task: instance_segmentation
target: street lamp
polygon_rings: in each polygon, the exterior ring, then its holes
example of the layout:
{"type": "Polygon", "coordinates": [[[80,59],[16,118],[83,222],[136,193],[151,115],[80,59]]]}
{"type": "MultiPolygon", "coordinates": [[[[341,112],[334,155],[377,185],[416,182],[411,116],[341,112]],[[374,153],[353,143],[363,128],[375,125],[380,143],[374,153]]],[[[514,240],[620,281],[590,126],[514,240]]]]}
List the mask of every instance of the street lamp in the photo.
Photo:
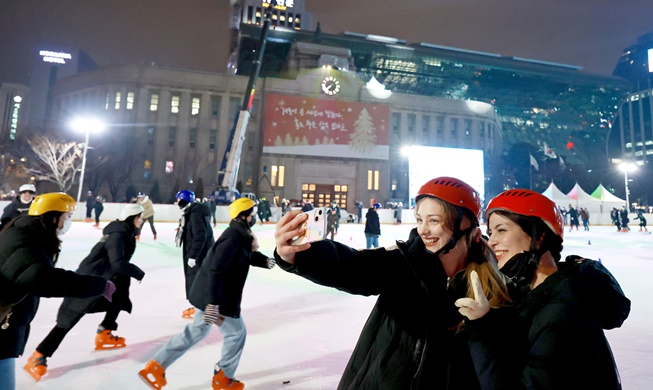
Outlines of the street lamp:
{"type": "Polygon", "coordinates": [[[624,172],[624,181],[626,197],[626,211],[629,212],[630,208],[629,199],[628,176],[628,172],[634,172],[637,168],[636,164],[625,162],[624,162],[619,165],[619,169],[623,172],[624,172]]]}
{"type": "Polygon", "coordinates": [[[76,131],[85,133],[85,139],[82,164],[79,184],[77,198],[77,202],[80,202],[83,185],[87,153],[88,148],[89,144],[90,132],[101,132],[104,128],[104,123],[96,119],[90,118],[78,118],[71,123],[71,127],[76,131]]]}

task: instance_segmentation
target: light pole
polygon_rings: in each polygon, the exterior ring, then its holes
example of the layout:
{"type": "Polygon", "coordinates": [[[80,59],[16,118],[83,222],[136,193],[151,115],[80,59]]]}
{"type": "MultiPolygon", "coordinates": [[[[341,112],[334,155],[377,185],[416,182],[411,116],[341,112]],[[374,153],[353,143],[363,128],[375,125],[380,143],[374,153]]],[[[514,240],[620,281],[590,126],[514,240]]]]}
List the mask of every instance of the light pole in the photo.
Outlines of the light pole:
{"type": "Polygon", "coordinates": [[[98,132],[104,130],[104,123],[96,119],[86,118],[80,118],[75,120],[71,123],[71,127],[76,131],[85,133],[85,138],[82,162],[79,185],[78,187],[77,202],[80,202],[83,184],[87,154],[89,144],[90,132],[98,132]]]}
{"type": "Polygon", "coordinates": [[[628,177],[628,172],[632,172],[636,170],[637,168],[635,164],[626,162],[624,162],[619,165],[619,169],[623,172],[624,172],[624,181],[626,197],[626,211],[629,212],[630,208],[629,198],[628,177]]]}

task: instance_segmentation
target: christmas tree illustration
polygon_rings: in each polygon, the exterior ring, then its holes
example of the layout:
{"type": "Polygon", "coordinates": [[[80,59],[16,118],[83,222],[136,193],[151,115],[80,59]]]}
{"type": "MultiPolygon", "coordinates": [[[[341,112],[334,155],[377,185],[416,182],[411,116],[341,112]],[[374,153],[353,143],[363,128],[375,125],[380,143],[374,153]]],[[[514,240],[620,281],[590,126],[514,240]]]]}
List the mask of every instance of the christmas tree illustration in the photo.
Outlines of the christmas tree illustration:
{"type": "Polygon", "coordinates": [[[354,124],[354,131],[350,136],[349,146],[355,150],[364,154],[369,154],[374,148],[376,144],[376,131],[373,124],[372,119],[367,110],[363,107],[358,118],[354,124]]]}

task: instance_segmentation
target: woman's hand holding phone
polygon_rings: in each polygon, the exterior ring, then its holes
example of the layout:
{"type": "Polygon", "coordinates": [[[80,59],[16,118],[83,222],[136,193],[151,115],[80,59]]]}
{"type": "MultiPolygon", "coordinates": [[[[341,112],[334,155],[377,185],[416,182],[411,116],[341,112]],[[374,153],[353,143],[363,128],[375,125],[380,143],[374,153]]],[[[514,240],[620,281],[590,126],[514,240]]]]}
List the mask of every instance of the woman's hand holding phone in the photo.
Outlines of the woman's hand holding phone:
{"type": "Polygon", "coordinates": [[[301,245],[292,245],[293,238],[304,235],[306,232],[306,228],[304,225],[308,217],[308,215],[300,210],[291,210],[284,215],[279,221],[276,226],[275,234],[276,246],[276,251],[280,258],[289,263],[294,264],[295,257],[295,253],[310,248],[310,243],[305,243],[301,245]]]}

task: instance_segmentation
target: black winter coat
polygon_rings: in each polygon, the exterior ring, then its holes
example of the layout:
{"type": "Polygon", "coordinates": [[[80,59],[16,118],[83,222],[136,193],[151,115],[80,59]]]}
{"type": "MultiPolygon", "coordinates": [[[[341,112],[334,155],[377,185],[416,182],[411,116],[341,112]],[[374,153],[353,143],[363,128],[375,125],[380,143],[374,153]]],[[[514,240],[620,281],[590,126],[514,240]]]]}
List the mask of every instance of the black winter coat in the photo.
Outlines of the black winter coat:
{"type": "Polygon", "coordinates": [[[370,208],[366,214],[366,218],[365,227],[364,233],[374,235],[380,236],[381,233],[379,216],[377,211],[371,208],[370,208]]]}
{"type": "Polygon", "coordinates": [[[204,311],[207,304],[219,305],[219,313],[225,316],[239,318],[241,310],[242,293],[248,274],[250,265],[268,269],[267,256],[260,252],[251,250],[253,238],[244,222],[234,219],[211,247],[198,272],[190,292],[189,299],[192,305],[204,311]]]}
{"type": "Polygon", "coordinates": [[[19,357],[23,352],[29,335],[30,325],[37,311],[40,297],[59,297],[70,296],[85,297],[102,295],[106,286],[106,280],[100,277],[79,275],[73,272],[54,267],[54,259],[59,249],[59,242],[48,241],[46,229],[39,217],[25,216],[19,218],[8,228],[0,234],[0,304],[10,303],[14,305],[9,321],[9,327],[5,330],[0,330],[0,359],[19,357]]]}
{"type": "MultiPolygon", "coordinates": [[[[457,327],[463,319],[454,304],[455,300],[466,295],[466,282],[462,271],[449,280],[437,255],[427,252],[421,239],[417,237],[405,242],[398,241],[395,249],[356,250],[334,241],[326,240],[312,243],[309,249],[296,254],[294,266],[285,262],[275,254],[279,266],[319,284],[357,295],[378,295],[377,301],[367,321],[339,384],[339,390],[391,390],[406,389],[471,390],[480,389],[483,382],[485,389],[506,388],[495,377],[492,358],[496,352],[493,348],[500,348],[501,336],[491,332],[472,334],[474,327],[464,326],[459,332],[457,327]],[[477,356],[472,360],[470,349],[474,350],[477,356]]],[[[496,309],[482,318],[488,329],[501,329],[502,325],[495,323],[503,318],[496,309]]]]}
{"type": "Polygon", "coordinates": [[[116,307],[123,311],[131,313],[132,305],[129,295],[130,279],[142,280],[145,274],[139,267],[129,262],[135,250],[136,243],[135,239],[136,229],[133,224],[117,220],[108,224],[103,230],[103,236],[100,240],[92,249],[90,253],[80,264],[76,272],[81,275],[91,275],[100,276],[111,281],[117,286],[110,302],[103,297],[77,298],[68,297],[64,299],[57,316],[57,322],[60,326],[67,327],[75,325],[69,322],[79,317],[77,313],[86,313],[105,312],[111,307],[116,307]]]}
{"type": "Polygon", "coordinates": [[[27,215],[32,202],[26,204],[22,202],[19,196],[15,198],[4,208],[2,216],[0,219],[0,228],[6,224],[14,218],[20,215],[27,215]]]}
{"type": "Polygon", "coordinates": [[[599,262],[571,256],[558,264],[559,270],[547,278],[520,301],[516,308],[520,324],[527,329],[527,356],[526,365],[521,375],[521,388],[530,389],[570,390],[575,389],[597,389],[608,390],[621,389],[619,374],[610,347],[603,330],[621,326],[630,313],[630,300],[626,298],[618,283],[606,268],[599,262]]]}
{"type": "Polygon", "coordinates": [[[182,238],[183,266],[185,278],[186,297],[189,298],[190,291],[198,270],[208,251],[214,243],[213,231],[211,227],[210,218],[210,211],[207,205],[196,203],[191,203],[184,211],[184,224],[182,238]],[[188,267],[188,259],[196,259],[196,265],[193,267],[188,267]]]}

